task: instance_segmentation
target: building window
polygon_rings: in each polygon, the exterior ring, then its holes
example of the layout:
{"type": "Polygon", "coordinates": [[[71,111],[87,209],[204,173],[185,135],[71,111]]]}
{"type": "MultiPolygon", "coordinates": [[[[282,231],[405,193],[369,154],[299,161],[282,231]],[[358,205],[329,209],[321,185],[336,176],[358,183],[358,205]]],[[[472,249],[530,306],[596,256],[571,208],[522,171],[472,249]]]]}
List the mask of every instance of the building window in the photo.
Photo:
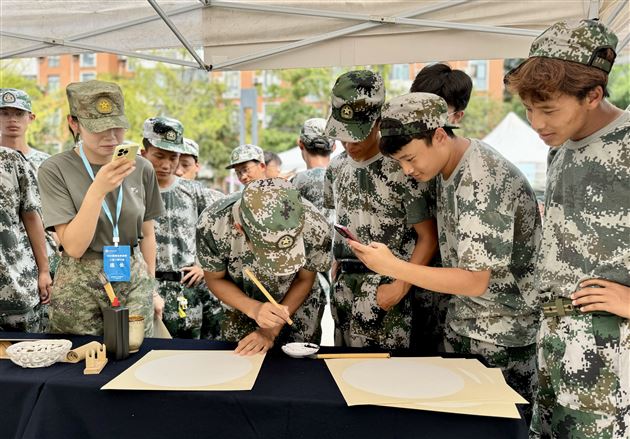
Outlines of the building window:
{"type": "Polygon", "coordinates": [[[80,81],[83,82],[93,80],[97,79],[96,78],[96,73],[94,72],[81,72],[80,75],[80,81]]]}
{"type": "Polygon", "coordinates": [[[53,92],[59,90],[60,86],[60,76],[58,75],[48,75],[47,80],[47,89],[49,92],[53,92]]]}
{"type": "Polygon", "coordinates": [[[406,81],[410,80],[410,70],[408,64],[394,64],[391,71],[390,80],[406,81]]]}
{"type": "Polygon", "coordinates": [[[225,86],[225,90],[222,97],[229,99],[236,99],[240,98],[241,83],[240,71],[236,71],[232,72],[223,72],[223,81],[225,86]]]}
{"type": "Polygon", "coordinates": [[[58,56],[49,56],[48,59],[48,67],[52,68],[55,67],[59,67],[60,63],[60,57],[58,56]]]}
{"type": "Polygon", "coordinates": [[[83,67],[95,67],[96,65],[96,54],[92,53],[84,53],[80,55],[80,66],[83,67]]]}
{"type": "Polygon", "coordinates": [[[474,60],[469,62],[468,69],[468,73],[471,78],[473,82],[473,89],[480,91],[488,91],[488,60],[474,60]]]}
{"type": "Polygon", "coordinates": [[[273,71],[265,70],[267,71],[263,71],[262,78],[262,84],[263,96],[268,97],[273,95],[273,91],[274,86],[280,86],[281,81],[278,75],[273,71]]]}

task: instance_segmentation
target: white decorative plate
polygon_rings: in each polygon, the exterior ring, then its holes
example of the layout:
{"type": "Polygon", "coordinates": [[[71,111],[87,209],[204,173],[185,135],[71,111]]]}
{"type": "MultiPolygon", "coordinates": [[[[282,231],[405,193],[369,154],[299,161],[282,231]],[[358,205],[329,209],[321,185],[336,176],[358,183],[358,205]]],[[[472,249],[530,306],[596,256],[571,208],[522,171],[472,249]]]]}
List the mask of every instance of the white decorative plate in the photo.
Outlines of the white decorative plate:
{"type": "Polygon", "coordinates": [[[46,367],[53,364],[65,356],[72,346],[72,342],[64,339],[55,339],[53,340],[45,340],[21,342],[13,344],[6,349],[6,353],[13,362],[21,367],[28,368],[46,367]]]}

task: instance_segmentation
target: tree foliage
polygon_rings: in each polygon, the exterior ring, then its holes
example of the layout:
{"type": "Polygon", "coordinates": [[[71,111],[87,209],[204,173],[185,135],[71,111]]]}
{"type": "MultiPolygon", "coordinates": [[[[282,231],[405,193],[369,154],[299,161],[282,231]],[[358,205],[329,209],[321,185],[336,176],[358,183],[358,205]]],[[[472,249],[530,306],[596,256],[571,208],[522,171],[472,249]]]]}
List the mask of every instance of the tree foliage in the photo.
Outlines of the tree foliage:
{"type": "Polygon", "coordinates": [[[139,67],[135,69],[133,77],[121,77],[111,78],[121,86],[125,98],[126,114],[130,123],[130,129],[127,135],[128,139],[138,141],[142,140],[142,127],[145,119],[156,116],[166,116],[175,118],[181,121],[184,127],[184,136],[194,140],[200,145],[200,161],[209,165],[222,175],[229,160],[229,154],[238,142],[238,131],[235,106],[228,100],[223,100],[224,85],[209,80],[205,72],[196,72],[188,68],[168,66],[163,64],[157,64],[153,67],[139,67]]]}

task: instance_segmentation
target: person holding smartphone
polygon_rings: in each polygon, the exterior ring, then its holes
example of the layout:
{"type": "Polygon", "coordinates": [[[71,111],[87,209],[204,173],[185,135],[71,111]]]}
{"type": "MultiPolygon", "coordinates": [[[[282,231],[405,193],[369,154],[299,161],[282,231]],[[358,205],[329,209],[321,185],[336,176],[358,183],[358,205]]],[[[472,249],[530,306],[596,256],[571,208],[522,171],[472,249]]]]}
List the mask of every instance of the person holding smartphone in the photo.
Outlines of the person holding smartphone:
{"type": "Polygon", "coordinates": [[[154,221],[164,210],[154,170],[148,161],[140,157],[135,157],[131,145],[123,157],[113,160],[116,146],[123,144],[125,132],[129,125],[124,113],[124,100],[120,87],[113,83],[95,80],[70,84],[66,89],[70,110],[67,123],[76,143],[75,148],[52,157],[39,168],[44,226],[57,233],[63,253],[56,275],[53,296],[51,300],[49,331],[53,333],[84,334],[99,335],[103,333],[102,309],[110,305],[98,275],[103,272],[111,283],[120,303],[128,308],[130,313],[145,316],[145,335],[152,336],[154,312],[160,319],[164,303],[157,294],[154,276],[156,256],[154,221]]]}

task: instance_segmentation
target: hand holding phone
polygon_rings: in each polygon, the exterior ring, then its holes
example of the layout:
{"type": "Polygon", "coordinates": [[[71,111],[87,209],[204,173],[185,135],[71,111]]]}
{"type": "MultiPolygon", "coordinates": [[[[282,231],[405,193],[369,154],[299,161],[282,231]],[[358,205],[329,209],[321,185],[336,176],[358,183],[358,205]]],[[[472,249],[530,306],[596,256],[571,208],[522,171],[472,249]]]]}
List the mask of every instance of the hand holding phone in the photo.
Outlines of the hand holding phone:
{"type": "Polygon", "coordinates": [[[345,238],[358,242],[360,242],[356,236],[345,226],[338,224],[334,224],[333,226],[338,233],[345,238]]]}
{"type": "Polygon", "coordinates": [[[116,146],[113,153],[112,161],[120,159],[125,159],[130,161],[135,162],[136,157],[139,149],[139,145],[135,143],[126,143],[116,146]]]}

